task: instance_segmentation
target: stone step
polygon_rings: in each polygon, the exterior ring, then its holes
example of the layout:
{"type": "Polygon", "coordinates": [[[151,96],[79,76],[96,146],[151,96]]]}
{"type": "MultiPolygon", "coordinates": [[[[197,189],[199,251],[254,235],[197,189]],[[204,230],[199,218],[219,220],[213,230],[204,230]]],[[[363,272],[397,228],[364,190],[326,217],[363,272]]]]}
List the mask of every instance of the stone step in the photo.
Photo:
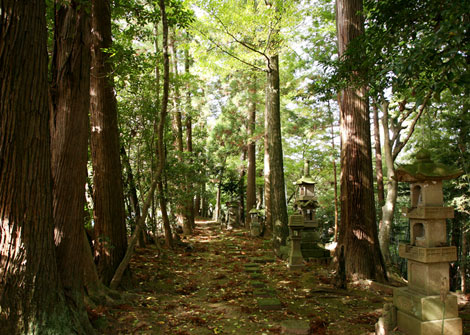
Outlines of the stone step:
{"type": "Polygon", "coordinates": [[[302,320],[286,320],[282,322],[281,323],[281,334],[303,335],[307,335],[310,334],[310,327],[309,322],[302,320]]]}
{"type": "Polygon", "coordinates": [[[245,268],[250,267],[260,268],[258,267],[261,266],[257,263],[248,263],[244,264],[244,266],[245,268]]]}
{"type": "Polygon", "coordinates": [[[277,298],[261,298],[257,300],[259,309],[264,310],[278,310],[282,309],[282,306],[280,300],[277,298]]]}
{"type": "Polygon", "coordinates": [[[251,273],[250,276],[250,278],[256,280],[265,279],[265,276],[263,274],[259,273],[251,273]]]}
{"type": "Polygon", "coordinates": [[[276,295],[277,294],[275,289],[269,288],[260,288],[262,289],[257,289],[253,291],[253,295],[256,297],[262,298],[275,297],[276,295]]]}
{"type": "Polygon", "coordinates": [[[255,263],[262,264],[271,263],[275,261],[274,257],[270,258],[271,257],[254,257],[256,258],[251,258],[251,261],[255,263]]]}
{"type": "Polygon", "coordinates": [[[255,288],[265,288],[266,286],[266,284],[265,283],[260,281],[252,280],[251,282],[250,280],[250,285],[255,288]]]}

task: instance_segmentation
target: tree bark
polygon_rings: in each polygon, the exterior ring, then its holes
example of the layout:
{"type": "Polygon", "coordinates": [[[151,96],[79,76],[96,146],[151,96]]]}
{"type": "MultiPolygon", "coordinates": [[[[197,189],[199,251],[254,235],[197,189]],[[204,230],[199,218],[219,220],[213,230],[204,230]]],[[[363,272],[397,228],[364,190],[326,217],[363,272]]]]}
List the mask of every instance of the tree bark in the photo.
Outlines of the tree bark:
{"type": "Polygon", "coordinates": [[[382,122],[384,133],[384,146],[383,144],[385,161],[387,168],[387,194],[385,202],[382,208],[382,218],[379,229],[379,239],[382,252],[386,264],[391,264],[390,249],[390,233],[393,222],[398,190],[398,183],[395,178],[395,171],[392,144],[389,133],[389,129],[388,102],[383,102],[382,107],[383,111],[382,122]]]}
{"type": "Polygon", "coordinates": [[[246,218],[246,224],[249,228],[251,221],[251,217],[249,214],[250,210],[256,207],[256,143],[254,139],[255,130],[256,124],[256,92],[257,87],[256,82],[256,77],[254,74],[252,77],[250,91],[250,98],[251,100],[249,114],[248,131],[249,141],[247,151],[248,158],[247,179],[246,204],[246,209],[247,213],[246,218]]]}
{"type": "MultiPolygon", "coordinates": [[[[184,153],[183,137],[182,114],[180,106],[181,104],[181,99],[178,80],[176,80],[174,84],[174,89],[173,104],[174,108],[173,117],[173,126],[175,137],[174,146],[175,146],[177,158],[180,164],[184,164],[183,151],[184,153]]],[[[177,213],[176,212],[177,219],[183,229],[183,234],[187,236],[192,234],[192,226],[191,218],[188,212],[188,201],[186,198],[188,190],[187,181],[183,185],[179,185],[181,197],[176,205],[177,213]]],[[[178,71],[178,67],[177,52],[175,44],[175,31],[170,39],[170,48],[172,56],[174,77],[178,79],[179,74],[178,71]]],[[[187,176],[182,176],[183,178],[187,180],[187,176]]]]}
{"type": "MultiPolygon", "coordinates": [[[[333,169],[333,175],[334,179],[333,183],[334,189],[334,210],[335,214],[334,221],[334,242],[337,242],[338,238],[339,224],[339,216],[338,195],[337,169],[336,162],[335,158],[333,158],[333,163],[332,161],[333,169]]],[[[334,127],[333,122],[332,120],[331,129],[331,140],[333,154],[335,152],[334,131],[334,127]]],[[[330,111],[330,105],[328,102],[328,108],[330,111]]]]}
{"type": "MultiPolygon", "coordinates": [[[[192,110],[191,105],[191,89],[190,84],[188,78],[186,86],[186,106],[185,117],[186,139],[186,152],[190,153],[188,155],[190,163],[192,163],[193,142],[192,133],[192,118],[191,114],[192,110]]],[[[186,217],[191,227],[195,229],[195,213],[194,206],[195,208],[194,199],[194,186],[192,182],[190,182],[191,178],[190,176],[187,176],[186,189],[186,193],[188,194],[188,198],[186,202],[186,217]]],[[[185,58],[185,72],[188,77],[190,74],[190,59],[189,52],[186,48],[184,52],[185,58]]]]}
{"type": "Polygon", "coordinates": [[[222,182],[224,174],[225,164],[225,158],[223,165],[219,174],[219,178],[217,188],[216,199],[215,214],[214,218],[217,223],[220,219],[221,209],[221,190],[222,182]]]}
{"type": "MultiPolygon", "coordinates": [[[[133,217],[133,230],[135,227],[139,221],[141,216],[139,201],[137,194],[136,184],[135,183],[131,165],[126,151],[124,146],[122,144],[120,151],[122,162],[126,170],[126,177],[128,192],[128,197],[130,202],[131,208],[129,211],[129,217],[133,217]]],[[[141,247],[145,247],[146,243],[145,238],[146,234],[146,230],[144,225],[144,229],[142,229],[138,236],[138,245],[141,247]]]]}
{"type": "Polygon", "coordinates": [[[461,289],[462,293],[466,294],[468,290],[468,283],[467,268],[468,246],[468,231],[467,229],[463,229],[461,236],[462,241],[461,244],[462,245],[461,252],[461,258],[460,256],[461,264],[460,274],[461,282],[461,289]]]}
{"type": "MultiPolygon", "coordinates": [[[[346,273],[361,278],[365,278],[383,281],[386,277],[385,267],[379,246],[375,214],[374,192],[373,187],[370,124],[368,102],[365,89],[346,87],[340,95],[341,167],[341,223],[339,229],[339,245],[344,247],[346,273]]],[[[364,28],[361,0],[336,0],[336,8],[339,57],[343,57],[351,41],[363,34],[364,28]]],[[[360,70],[351,75],[361,75],[360,70]]]]}
{"type": "Polygon", "coordinates": [[[428,93],[413,119],[409,127],[408,134],[402,142],[400,136],[401,130],[403,129],[402,125],[411,113],[417,109],[417,106],[405,112],[406,99],[400,103],[400,111],[402,114],[400,120],[396,120],[396,123],[389,124],[389,105],[388,101],[384,100],[381,105],[383,114],[382,119],[382,124],[384,132],[384,145],[383,145],[387,170],[387,193],[384,206],[382,208],[382,218],[379,229],[379,235],[380,245],[386,264],[390,264],[391,260],[389,247],[390,245],[390,234],[392,229],[398,190],[398,184],[395,178],[395,170],[394,163],[398,155],[411,137],[414,131],[416,124],[423,112],[432,93],[432,91],[428,93]]]}
{"type": "MultiPolygon", "coordinates": [[[[245,171],[245,165],[247,150],[248,149],[244,146],[242,149],[241,160],[241,164],[239,170],[239,183],[238,187],[239,205],[239,211],[238,215],[240,224],[241,225],[246,222],[245,221],[245,196],[244,198],[245,192],[244,187],[245,171]]],[[[245,224],[246,229],[250,227],[245,224]]]]}
{"type": "Polygon", "coordinates": [[[116,99],[114,94],[112,70],[109,54],[102,50],[112,47],[111,28],[111,9],[109,0],[94,0],[92,4],[92,65],[90,90],[91,98],[91,147],[94,183],[94,203],[95,255],[99,275],[105,285],[109,284],[127,249],[127,240],[121,166],[119,150],[119,134],[117,122],[117,110],[116,99]]]}
{"type": "Polygon", "coordinates": [[[1,227],[0,244],[0,328],[3,334],[59,334],[84,333],[83,329],[67,306],[57,268],[54,235],[52,200],[51,157],[48,94],[48,82],[46,10],[44,1],[18,1],[9,0],[0,2],[0,139],[0,222],[1,227]]]}
{"type": "Polygon", "coordinates": [[[87,178],[88,144],[89,119],[88,115],[90,103],[90,51],[91,31],[89,11],[89,6],[81,6],[74,0],[70,4],[56,3],[54,43],[54,52],[52,65],[51,108],[50,124],[53,189],[53,216],[55,228],[55,240],[57,252],[57,264],[65,295],[75,308],[80,322],[88,334],[94,332],[86,314],[83,291],[84,282],[83,273],[83,266],[85,258],[83,244],[83,234],[85,198],[85,186],[87,178]]]}
{"type": "Polygon", "coordinates": [[[270,56],[269,67],[267,77],[265,115],[266,137],[268,156],[268,171],[269,175],[267,179],[268,187],[264,188],[270,192],[267,197],[265,193],[265,199],[267,199],[266,212],[271,214],[267,224],[272,226],[273,232],[273,248],[276,253],[279,253],[280,247],[286,245],[286,241],[288,234],[288,223],[283,164],[282,142],[281,131],[280,108],[279,66],[279,59],[278,55],[270,56]]]}
{"type": "Polygon", "coordinates": [[[163,184],[163,170],[164,172],[166,162],[164,134],[167,114],[169,95],[169,90],[170,78],[169,67],[168,28],[168,24],[165,6],[165,0],[159,0],[159,4],[162,17],[163,33],[163,61],[164,65],[163,88],[162,106],[160,112],[160,118],[158,126],[158,154],[159,160],[157,172],[157,179],[158,181],[157,186],[161,211],[165,234],[165,243],[168,248],[173,248],[173,241],[171,229],[167,212],[167,207],[165,194],[163,184]]]}
{"type": "Polygon", "coordinates": [[[374,101],[373,108],[374,135],[375,149],[376,173],[377,187],[378,203],[381,209],[385,202],[384,191],[383,172],[382,165],[382,154],[380,137],[378,109],[377,105],[374,101]]]}
{"type": "Polygon", "coordinates": [[[156,187],[158,181],[155,179],[152,183],[144,205],[142,215],[139,219],[136,226],[135,230],[130,238],[129,245],[124,256],[115,273],[110,283],[110,288],[116,290],[120,284],[125,271],[128,266],[135,249],[138,239],[138,237],[141,233],[145,225],[145,221],[151,204],[151,201],[154,195],[156,187]]]}

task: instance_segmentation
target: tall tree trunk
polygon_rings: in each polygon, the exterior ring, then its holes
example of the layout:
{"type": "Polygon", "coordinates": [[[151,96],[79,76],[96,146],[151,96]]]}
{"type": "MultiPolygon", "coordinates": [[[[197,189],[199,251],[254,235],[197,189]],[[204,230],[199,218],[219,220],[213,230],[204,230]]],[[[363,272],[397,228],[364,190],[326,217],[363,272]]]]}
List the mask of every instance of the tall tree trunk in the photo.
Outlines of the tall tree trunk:
{"type": "Polygon", "coordinates": [[[265,190],[269,189],[269,195],[264,198],[268,200],[266,210],[270,214],[270,218],[267,224],[272,226],[273,232],[273,248],[276,253],[279,253],[280,247],[285,245],[288,234],[288,223],[283,164],[282,142],[281,131],[280,108],[279,66],[279,59],[278,54],[270,57],[269,68],[267,75],[266,100],[265,113],[265,122],[267,138],[268,166],[269,177],[267,181],[269,187],[265,187],[265,190]]]}
{"type": "MultiPolygon", "coordinates": [[[[259,185],[257,195],[257,204],[256,208],[258,209],[262,209],[263,203],[263,202],[265,199],[264,193],[265,189],[265,185],[259,185]]],[[[261,179],[263,176],[264,171],[260,170],[258,175],[261,179]]],[[[264,203],[265,208],[267,208],[267,207],[264,203]]]]}
{"type": "MultiPolygon", "coordinates": [[[[175,137],[175,141],[174,141],[177,157],[180,164],[183,164],[183,153],[184,149],[183,140],[182,114],[180,106],[181,104],[181,99],[178,80],[176,80],[174,84],[174,88],[173,104],[174,108],[173,117],[173,126],[175,137]]],[[[183,229],[183,235],[192,235],[192,225],[188,217],[187,208],[187,200],[183,198],[176,204],[177,214],[176,212],[177,219],[183,229]]],[[[178,79],[178,66],[177,53],[175,43],[175,31],[173,33],[169,43],[172,56],[173,66],[173,72],[176,79],[178,79]]],[[[180,193],[184,198],[187,194],[187,185],[180,185],[180,193]]],[[[183,175],[182,178],[187,179],[183,175]]]]}
{"type": "MultiPolygon", "coordinates": [[[[247,152],[248,157],[247,180],[246,203],[246,208],[247,214],[252,209],[256,207],[256,143],[254,139],[255,130],[256,124],[256,91],[257,87],[256,82],[256,76],[252,75],[250,91],[250,106],[249,113],[248,132],[249,140],[247,152]]],[[[251,216],[248,214],[246,216],[246,224],[249,228],[251,221],[251,216]]]]}
{"type": "MultiPolygon", "coordinates": [[[[186,86],[186,106],[185,117],[186,139],[186,152],[190,153],[189,157],[191,157],[193,151],[192,126],[192,118],[191,114],[192,110],[191,105],[191,89],[190,84],[188,78],[186,86]]],[[[192,182],[190,182],[190,176],[185,176],[187,177],[186,188],[186,194],[188,194],[188,198],[186,202],[186,216],[190,226],[195,229],[195,224],[194,195],[194,186],[192,182]]],[[[190,77],[190,59],[189,52],[186,48],[184,52],[185,58],[185,74],[190,77]]],[[[192,158],[190,158],[190,162],[192,163],[192,158]]]]}
{"type": "Polygon", "coordinates": [[[381,104],[383,116],[382,117],[382,124],[384,132],[384,143],[383,147],[385,156],[385,162],[387,169],[387,193],[384,206],[382,208],[382,220],[379,229],[379,234],[380,246],[386,263],[389,264],[391,260],[389,247],[390,243],[390,234],[392,229],[398,190],[398,184],[395,178],[395,170],[394,163],[398,155],[411,137],[414,131],[416,124],[423,112],[432,94],[430,90],[418,110],[417,105],[412,109],[405,112],[406,99],[400,103],[400,112],[403,114],[398,121],[389,124],[389,103],[385,99],[381,104]],[[412,111],[417,111],[417,112],[410,124],[407,135],[404,140],[401,140],[400,135],[404,121],[411,115],[412,111]]]}
{"type": "Polygon", "coordinates": [[[49,125],[47,44],[46,11],[44,1],[18,1],[8,0],[0,2],[0,152],[0,223],[1,227],[0,248],[0,327],[2,334],[16,335],[23,334],[62,334],[85,333],[80,324],[73,324],[74,315],[67,307],[59,274],[57,270],[52,207],[52,195],[50,131],[49,125]]]}
{"type": "Polygon", "coordinates": [[[127,241],[121,167],[119,151],[119,134],[117,122],[117,108],[113,85],[112,69],[109,54],[102,50],[112,47],[111,30],[111,9],[109,0],[94,0],[92,4],[92,61],[91,84],[90,90],[91,94],[91,145],[94,185],[94,194],[95,204],[94,208],[95,236],[95,254],[98,272],[104,284],[108,285],[123,257],[127,248],[127,241]]]}
{"type": "Polygon", "coordinates": [[[468,282],[467,269],[468,247],[468,231],[467,229],[463,229],[461,236],[462,241],[461,246],[462,244],[460,261],[461,265],[460,273],[461,283],[461,289],[462,293],[466,294],[468,290],[468,282]]]}
{"type": "MultiPolygon", "coordinates": [[[[338,192],[337,171],[336,160],[334,157],[332,162],[333,168],[333,175],[334,179],[333,183],[334,189],[334,209],[335,213],[334,222],[334,242],[337,242],[338,237],[339,223],[338,225],[339,219],[339,215],[338,196],[338,192]]],[[[334,133],[334,121],[333,119],[331,126],[331,141],[333,154],[333,156],[336,150],[335,148],[334,133]]],[[[329,101],[328,104],[328,108],[331,113],[329,101]]]]}
{"type": "Polygon", "coordinates": [[[218,183],[216,197],[216,203],[214,217],[215,221],[219,221],[220,220],[221,208],[221,190],[222,182],[224,174],[225,164],[225,158],[224,160],[224,164],[219,174],[219,178],[218,183]]]}
{"type": "MultiPolygon", "coordinates": [[[[344,246],[345,264],[346,273],[350,275],[354,274],[361,278],[367,278],[382,281],[386,278],[385,267],[379,246],[376,222],[372,170],[372,161],[370,137],[370,125],[368,103],[365,89],[348,87],[341,92],[340,101],[341,163],[341,221],[339,232],[339,245],[344,246]]],[[[364,28],[361,0],[336,0],[339,57],[343,57],[351,41],[363,34],[364,28]]],[[[359,71],[351,75],[362,75],[359,71]]]]}
{"type": "Polygon", "coordinates": [[[202,193],[201,200],[201,216],[205,218],[209,217],[209,212],[208,214],[209,208],[208,208],[209,206],[208,201],[206,193],[206,183],[204,182],[203,181],[201,195],[202,193]]]}
{"type": "Polygon", "coordinates": [[[374,102],[373,107],[374,136],[375,148],[376,173],[377,187],[378,203],[381,209],[385,201],[384,192],[383,172],[382,165],[382,156],[380,136],[378,109],[377,103],[374,102]]]}
{"type": "Polygon", "coordinates": [[[168,28],[168,24],[165,6],[165,0],[159,0],[159,5],[162,17],[163,33],[163,60],[164,66],[163,89],[162,105],[160,111],[160,118],[158,126],[158,154],[159,160],[157,172],[157,179],[158,181],[157,186],[160,204],[160,209],[162,213],[162,218],[164,227],[166,247],[173,248],[173,241],[171,229],[167,212],[167,207],[165,194],[163,184],[163,173],[166,163],[165,148],[164,133],[167,114],[169,95],[169,88],[170,80],[169,67],[168,28]]]}
{"type": "MultiPolygon", "coordinates": [[[[245,193],[244,189],[245,169],[245,165],[247,150],[245,146],[244,146],[242,150],[241,164],[239,170],[239,183],[238,187],[239,205],[239,211],[238,215],[240,224],[246,223],[245,222],[245,199],[244,195],[245,193]]],[[[245,227],[248,228],[250,227],[245,224],[245,227]]]]}
{"type": "MultiPolygon", "coordinates": [[[[126,170],[126,180],[128,191],[128,197],[130,202],[131,208],[129,211],[129,217],[132,217],[132,211],[133,213],[133,230],[140,219],[141,215],[140,207],[138,198],[137,193],[136,185],[134,180],[134,176],[128,155],[123,145],[121,145],[120,153],[122,162],[126,170]]],[[[145,247],[146,241],[145,237],[147,233],[145,229],[142,229],[138,236],[138,245],[141,247],[145,247]]]]}
{"type": "Polygon", "coordinates": [[[387,264],[391,264],[390,247],[390,233],[393,222],[398,190],[398,183],[395,178],[395,172],[392,143],[389,134],[388,102],[384,102],[382,105],[383,112],[382,121],[384,132],[384,142],[383,146],[384,150],[385,161],[387,168],[387,194],[385,202],[382,208],[382,218],[379,229],[379,239],[382,252],[384,259],[387,264]]]}
{"type": "Polygon", "coordinates": [[[54,51],[52,67],[51,108],[50,124],[53,189],[53,216],[55,228],[55,240],[57,252],[57,264],[64,291],[68,300],[72,302],[79,319],[87,333],[94,332],[87,316],[84,304],[83,288],[84,284],[83,271],[83,266],[85,258],[83,244],[83,234],[85,198],[85,186],[87,178],[88,143],[89,120],[88,115],[90,103],[90,51],[91,31],[89,11],[89,6],[81,6],[74,0],[69,4],[56,2],[54,45],[54,51]]]}

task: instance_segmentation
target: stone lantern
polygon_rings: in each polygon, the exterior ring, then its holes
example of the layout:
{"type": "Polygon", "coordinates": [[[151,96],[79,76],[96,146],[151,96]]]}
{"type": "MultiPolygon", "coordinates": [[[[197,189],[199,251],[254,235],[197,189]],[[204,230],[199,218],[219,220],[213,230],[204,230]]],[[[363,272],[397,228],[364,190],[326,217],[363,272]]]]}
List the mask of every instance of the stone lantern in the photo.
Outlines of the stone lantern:
{"type": "Polygon", "coordinates": [[[302,232],[302,239],[301,248],[304,259],[325,258],[329,258],[330,254],[328,250],[324,249],[320,244],[320,240],[319,227],[318,223],[315,219],[315,213],[318,205],[315,194],[315,183],[309,172],[309,161],[306,161],[304,165],[304,176],[295,183],[298,185],[298,191],[296,197],[295,206],[300,214],[303,216],[304,224],[304,228],[302,232]]]}
{"type": "Polygon", "coordinates": [[[410,244],[399,244],[399,256],[408,259],[408,287],[394,289],[393,299],[397,312],[397,324],[399,329],[411,335],[440,335],[444,328],[444,334],[462,335],[462,322],[458,315],[457,296],[449,292],[449,262],[457,260],[457,254],[456,247],[447,245],[446,219],[453,218],[453,209],[449,207],[443,207],[443,200],[442,181],[458,177],[463,172],[444,165],[432,162],[428,150],[420,150],[416,155],[416,162],[412,164],[399,166],[396,171],[396,180],[410,183],[411,197],[411,207],[404,210],[405,216],[409,218],[410,230],[410,244]]]}
{"type": "Polygon", "coordinates": [[[229,201],[231,202],[227,202],[228,211],[227,228],[231,229],[239,227],[239,205],[238,201],[229,201]]]}
{"type": "Polygon", "coordinates": [[[302,215],[291,215],[289,218],[289,225],[288,223],[289,230],[290,248],[288,262],[288,268],[292,270],[298,269],[304,267],[303,257],[302,254],[301,249],[302,231],[304,227],[304,219],[302,215]]]}
{"type": "Polygon", "coordinates": [[[261,224],[261,220],[260,215],[261,217],[261,211],[255,208],[254,208],[249,211],[249,214],[251,219],[250,226],[250,230],[251,236],[256,237],[261,235],[262,229],[261,224]]]}

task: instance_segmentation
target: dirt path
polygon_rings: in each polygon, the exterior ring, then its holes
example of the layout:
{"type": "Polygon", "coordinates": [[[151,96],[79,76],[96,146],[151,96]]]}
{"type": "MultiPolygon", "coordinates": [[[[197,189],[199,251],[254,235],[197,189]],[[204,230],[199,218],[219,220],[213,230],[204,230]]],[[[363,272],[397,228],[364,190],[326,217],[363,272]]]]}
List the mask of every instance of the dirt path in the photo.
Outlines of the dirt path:
{"type": "Polygon", "coordinates": [[[124,298],[123,303],[111,308],[99,307],[90,313],[101,334],[169,334],[173,335],[246,334],[281,334],[281,323],[286,320],[302,320],[309,325],[311,334],[371,334],[384,302],[392,301],[391,296],[353,287],[346,291],[333,290],[327,268],[309,264],[303,271],[290,272],[283,261],[275,260],[268,248],[268,240],[250,237],[243,230],[223,231],[213,222],[198,222],[195,235],[188,240],[193,248],[180,248],[157,258],[155,248],[138,249],[131,263],[135,286],[124,298]],[[268,310],[260,309],[259,299],[266,299],[267,305],[268,310]]]}

